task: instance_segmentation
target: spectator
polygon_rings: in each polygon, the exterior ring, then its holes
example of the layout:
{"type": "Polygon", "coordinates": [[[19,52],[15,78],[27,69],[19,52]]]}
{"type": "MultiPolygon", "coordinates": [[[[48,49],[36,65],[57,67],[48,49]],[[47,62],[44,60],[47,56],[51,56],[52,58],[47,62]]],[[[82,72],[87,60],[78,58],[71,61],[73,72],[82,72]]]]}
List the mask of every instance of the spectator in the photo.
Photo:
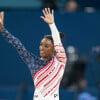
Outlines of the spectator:
{"type": "Polygon", "coordinates": [[[97,10],[93,7],[84,7],[84,12],[91,13],[97,12],[95,11],[97,10]]]}
{"type": "Polygon", "coordinates": [[[65,11],[70,12],[77,12],[79,10],[79,6],[77,2],[73,0],[69,0],[65,5],[65,11]]]}
{"type": "Polygon", "coordinates": [[[80,80],[79,83],[78,95],[77,99],[80,100],[96,100],[98,99],[94,96],[90,94],[92,93],[87,92],[86,88],[87,90],[87,80],[83,78],[83,79],[80,80]]]}

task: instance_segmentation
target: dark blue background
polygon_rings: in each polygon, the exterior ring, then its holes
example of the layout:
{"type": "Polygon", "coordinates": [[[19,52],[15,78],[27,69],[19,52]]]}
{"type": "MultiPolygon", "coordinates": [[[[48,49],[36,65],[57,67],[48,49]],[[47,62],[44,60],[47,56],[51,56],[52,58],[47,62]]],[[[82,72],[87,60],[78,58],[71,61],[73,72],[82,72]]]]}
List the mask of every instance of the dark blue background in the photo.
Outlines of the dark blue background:
{"type": "MultiPolygon", "coordinates": [[[[69,13],[55,12],[55,22],[59,30],[65,33],[67,37],[66,41],[62,42],[64,43],[65,50],[69,45],[75,46],[78,50],[81,55],[84,55],[88,57],[91,51],[92,47],[100,45],[100,13],[79,13],[71,14],[69,13]]],[[[42,12],[38,10],[14,10],[5,10],[5,19],[4,24],[7,30],[20,39],[26,48],[31,52],[38,56],[39,56],[39,45],[42,38],[45,34],[50,34],[50,31],[48,25],[45,23],[43,21],[40,17],[42,14],[42,12]]],[[[30,86],[33,86],[32,78],[30,72],[28,68],[20,58],[18,54],[14,48],[9,44],[7,42],[2,36],[1,34],[0,36],[0,86],[19,86],[24,83],[30,86]]],[[[92,66],[87,66],[87,77],[89,82],[89,86],[94,86],[95,88],[95,83],[92,76],[90,71],[91,67],[92,66]]],[[[96,69],[98,68],[99,65],[98,64],[94,64],[93,66],[95,70],[96,69]]],[[[97,76],[99,76],[99,73],[97,69],[96,71],[97,76]]],[[[92,55],[91,58],[93,57],[92,55]]]]}

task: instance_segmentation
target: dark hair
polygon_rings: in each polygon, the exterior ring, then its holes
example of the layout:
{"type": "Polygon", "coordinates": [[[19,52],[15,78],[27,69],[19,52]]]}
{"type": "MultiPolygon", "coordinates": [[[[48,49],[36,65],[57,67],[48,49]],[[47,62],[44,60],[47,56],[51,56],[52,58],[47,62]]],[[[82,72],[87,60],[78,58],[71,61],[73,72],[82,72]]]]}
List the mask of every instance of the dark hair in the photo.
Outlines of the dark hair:
{"type": "MultiPolygon", "coordinates": [[[[45,35],[44,38],[46,38],[50,40],[52,40],[50,41],[54,44],[53,40],[52,35],[45,35]]],[[[59,33],[60,35],[61,40],[64,40],[65,38],[65,34],[61,32],[59,33]]]]}

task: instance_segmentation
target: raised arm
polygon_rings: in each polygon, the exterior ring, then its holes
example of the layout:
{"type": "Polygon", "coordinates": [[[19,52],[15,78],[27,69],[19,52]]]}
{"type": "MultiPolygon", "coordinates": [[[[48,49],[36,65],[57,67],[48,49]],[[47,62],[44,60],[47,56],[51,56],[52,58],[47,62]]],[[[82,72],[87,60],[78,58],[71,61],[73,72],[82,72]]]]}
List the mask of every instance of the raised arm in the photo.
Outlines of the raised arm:
{"type": "Polygon", "coordinates": [[[20,40],[7,31],[4,27],[4,12],[1,12],[0,15],[0,31],[3,36],[8,42],[9,43],[14,47],[15,47],[18,52],[20,56],[24,61],[26,64],[32,63],[31,62],[31,57],[32,59],[31,53],[27,51],[23,45],[20,40]]]}
{"type": "Polygon", "coordinates": [[[41,17],[44,21],[45,22],[49,25],[52,35],[54,43],[56,54],[57,59],[61,62],[66,63],[66,56],[65,51],[62,44],[60,37],[59,32],[55,24],[54,19],[54,11],[52,11],[54,10],[50,11],[50,8],[45,8],[43,11],[44,16],[41,16],[41,17]]]}
{"type": "Polygon", "coordinates": [[[40,67],[46,64],[38,57],[27,51],[25,47],[23,45],[20,40],[7,31],[4,27],[4,12],[1,12],[0,15],[0,31],[3,36],[8,42],[9,43],[14,47],[15,47],[23,61],[27,64],[30,70],[32,75],[39,69],[42,68],[40,67]]]}

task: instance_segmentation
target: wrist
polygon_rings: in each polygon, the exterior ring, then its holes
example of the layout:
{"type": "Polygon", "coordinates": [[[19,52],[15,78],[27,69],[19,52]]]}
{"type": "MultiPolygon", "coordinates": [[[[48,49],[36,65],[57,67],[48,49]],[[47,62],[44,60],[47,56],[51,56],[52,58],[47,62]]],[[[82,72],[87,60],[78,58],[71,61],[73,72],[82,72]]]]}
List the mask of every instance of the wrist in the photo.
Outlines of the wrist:
{"type": "Polygon", "coordinates": [[[51,23],[53,24],[49,24],[49,27],[51,27],[55,26],[55,22],[51,23]]]}
{"type": "Polygon", "coordinates": [[[3,24],[1,27],[0,25],[0,31],[4,28],[3,24]]]}
{"type": "Polygon", "coordinates": [[[4,27],[5,26],[0,27],[0,31],[1,31],[5,28],[4,27]]]}

